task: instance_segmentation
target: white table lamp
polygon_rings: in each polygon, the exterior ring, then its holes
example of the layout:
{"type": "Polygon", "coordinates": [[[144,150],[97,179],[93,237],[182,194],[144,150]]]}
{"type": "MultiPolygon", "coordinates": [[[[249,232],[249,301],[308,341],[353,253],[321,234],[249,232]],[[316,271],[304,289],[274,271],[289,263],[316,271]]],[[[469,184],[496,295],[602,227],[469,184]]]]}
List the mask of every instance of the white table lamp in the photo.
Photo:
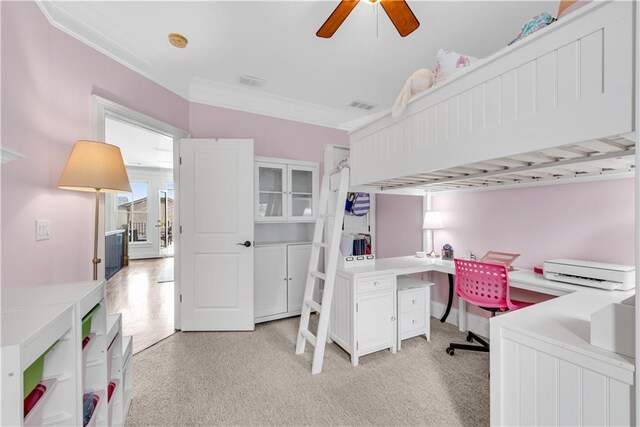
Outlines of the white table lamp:
{"type": "Polygon", "coordinates": [[[425,213],[423,225],[423,229],[431,231],[430,232],[432,250],[427,255],[429,258],[434,258],[441,256],[435,252],[435,245],[433,233],[433,230],[439,229],[443,229],[443,225],[441,213],[437,211],[430,211],[425,213]]]}
{"type": "Polygon", "coordinates": [[[58,188],[81,191],[95,192],[95,215],[93,269],[93,280],[97,280],[97,266],[101,261],[97,256],[99,207],[99,192],[122,193],[130,193],[131,190],[127,173],[119,147],[101,142],[93,141],[76,141],[58,183],[58,188]]]}

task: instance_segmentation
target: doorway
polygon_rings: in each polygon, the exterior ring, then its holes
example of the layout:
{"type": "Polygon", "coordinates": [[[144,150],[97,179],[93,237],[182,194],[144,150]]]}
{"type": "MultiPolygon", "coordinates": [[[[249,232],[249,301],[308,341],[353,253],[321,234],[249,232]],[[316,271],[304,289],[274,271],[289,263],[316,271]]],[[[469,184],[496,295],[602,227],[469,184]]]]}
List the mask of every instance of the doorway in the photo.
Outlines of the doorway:
{"type": "Polygon", "coordinates": [[[177,214],[174,208],[176,201],[173,173],[174,161],[173,147],[176,141],[188,135],[186,131],[181,130],[134,111],[94,96],[95,119],[94,126],[94,138],[120,147],[130,181],[132,193],[105,195],[103,207],[104,217],[105,276],[107,280],[107,305],[109,313],[122,312],[123,334],[133,336],[134,353],[143,349],[172,334],[180,325],[174,321],[179,315],[179,290],[174,278],[174,257],[178,255],[174,226],[177,214]]]}

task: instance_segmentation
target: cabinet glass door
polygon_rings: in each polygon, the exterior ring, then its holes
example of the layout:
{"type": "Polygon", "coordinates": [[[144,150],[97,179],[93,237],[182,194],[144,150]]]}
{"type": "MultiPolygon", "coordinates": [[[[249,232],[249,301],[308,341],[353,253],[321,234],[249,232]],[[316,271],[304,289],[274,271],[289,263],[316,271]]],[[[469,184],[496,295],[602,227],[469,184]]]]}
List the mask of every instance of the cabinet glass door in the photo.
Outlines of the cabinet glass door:
{"type": "Polygon", "coordinates": [[[257,185],[256,220],[283,219],[285,214],[285,191],[284,186],[285,166],[276,164],[258,164],[256,173],[257,185]]]}
{"type": "Polygon", "coordinates": [[[297,167],[290,167],[289,185],[290,193],[290,217],[296,219],[312,219],[315,215],[314,209],[315,209],[314,203],[315,199],[314,176],[315,170],[311,168],[297,167]]]}

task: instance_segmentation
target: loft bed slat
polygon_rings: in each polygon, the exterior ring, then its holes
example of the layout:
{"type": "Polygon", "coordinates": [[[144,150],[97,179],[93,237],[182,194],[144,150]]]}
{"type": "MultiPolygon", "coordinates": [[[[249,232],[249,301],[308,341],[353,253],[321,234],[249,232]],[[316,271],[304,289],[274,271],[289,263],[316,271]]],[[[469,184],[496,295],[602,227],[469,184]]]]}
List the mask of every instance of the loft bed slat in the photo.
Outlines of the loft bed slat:
{"type": "MultiPolygon", "coordinates": [[[[612,159],[635,154],[633,113],[634,5],[630,2],[605,1],[593,3],[460,72],[444,83],[410,100],[405,115],[397,120],[386,114],[351,132],[351,177],[353,186],[375,183],[384,188],[452,186],[455,181],[498,182],[486,178],[518,174],[538,169],[558,168],[564,174],[599,174],[593,160],[612,160],[611,168],[626,171],[631,168],[612,159]],[[481,102],[475,102],[475,94],[483,94],[481,102]],[[399,177],[411,177],[406,181],[393,181],[399,177]]],[[[553,176],[540,172],[527,179],[553,176]]]]}

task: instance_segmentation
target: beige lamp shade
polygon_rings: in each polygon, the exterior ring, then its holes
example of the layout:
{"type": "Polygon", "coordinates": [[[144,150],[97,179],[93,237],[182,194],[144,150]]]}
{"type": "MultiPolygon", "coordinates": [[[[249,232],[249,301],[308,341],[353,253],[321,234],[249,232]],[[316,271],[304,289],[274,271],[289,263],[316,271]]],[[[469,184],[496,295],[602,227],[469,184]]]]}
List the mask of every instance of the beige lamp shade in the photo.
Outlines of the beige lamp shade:
{"type": "Polygon", "coordinates": [[[81,140],[76,142],[66,164],[58,183],[58,188],[81,191],[119,193],[131,192],[128,176],[119,147],[102,142],[81,140]]]}

